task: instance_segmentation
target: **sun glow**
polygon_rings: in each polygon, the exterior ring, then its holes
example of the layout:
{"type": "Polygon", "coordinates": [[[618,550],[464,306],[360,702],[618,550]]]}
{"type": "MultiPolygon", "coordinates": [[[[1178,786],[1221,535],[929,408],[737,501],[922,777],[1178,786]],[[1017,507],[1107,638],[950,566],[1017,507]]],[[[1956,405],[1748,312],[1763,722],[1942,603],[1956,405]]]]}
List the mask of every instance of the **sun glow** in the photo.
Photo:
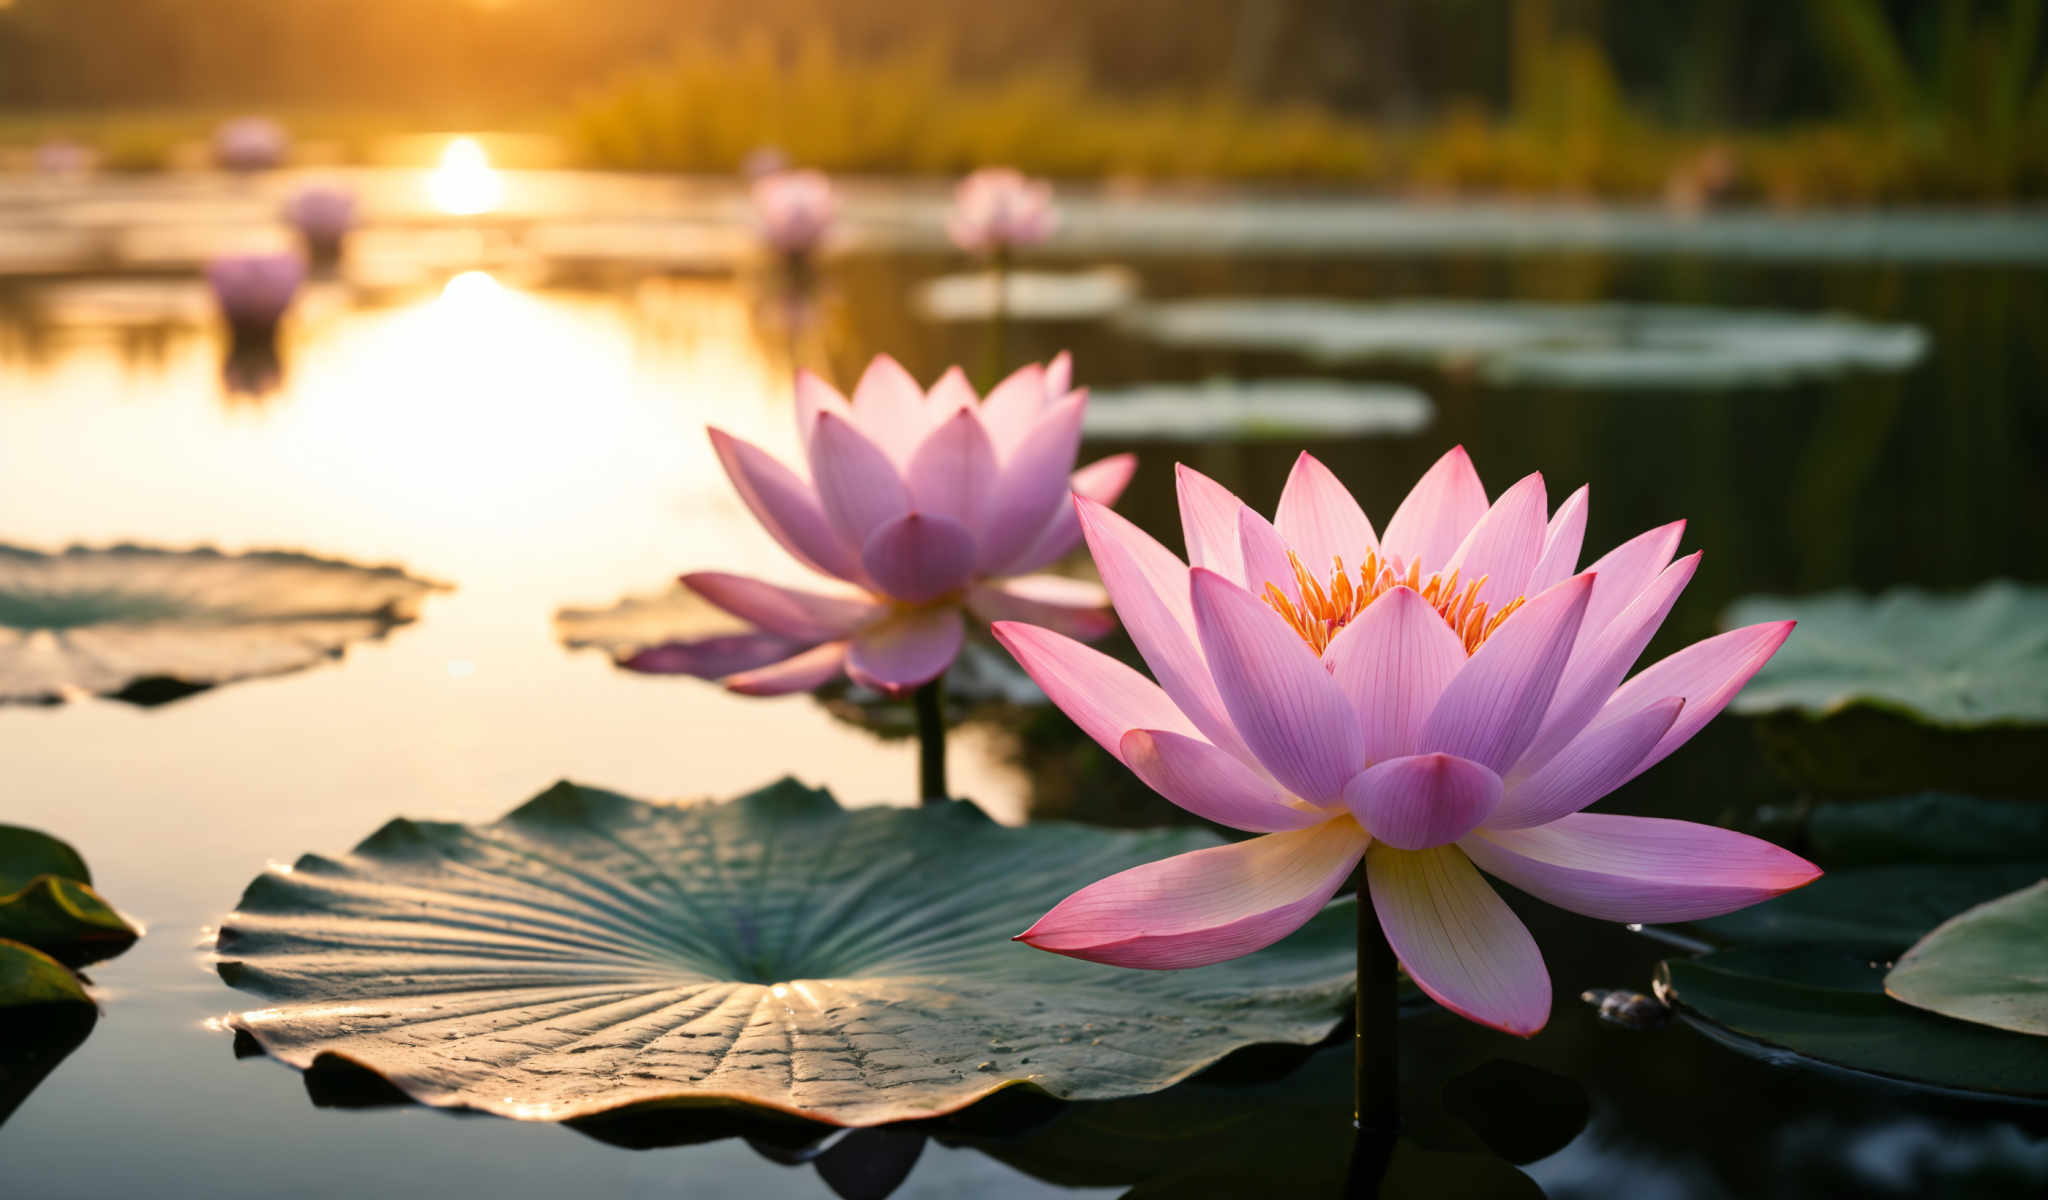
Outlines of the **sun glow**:
{"type": "Polygon", "coordinates": [[[450,142],[441,154],[440,165],[428,176],[429,199],[438,210],[451,215],[477,215],[495,210],[503,201],[504,184],[499,172],[492,168],[486,151],[473,137],[458,137],[450,142]]]}

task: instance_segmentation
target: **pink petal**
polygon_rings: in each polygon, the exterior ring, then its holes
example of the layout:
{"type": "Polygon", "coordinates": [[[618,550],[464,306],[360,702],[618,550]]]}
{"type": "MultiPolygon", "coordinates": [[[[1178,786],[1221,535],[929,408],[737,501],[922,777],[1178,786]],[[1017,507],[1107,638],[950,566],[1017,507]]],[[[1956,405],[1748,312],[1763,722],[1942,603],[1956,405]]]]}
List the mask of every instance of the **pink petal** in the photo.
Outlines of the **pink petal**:
{"type": "Polygon", "coordinates": [[[1509,488],[1476,524],[1443,569],[1459,571],[1461,585],[1485,579],[1477,598],[1496,609],[1524,593],[1524,588],[1541,554],[1546,535],[1547,498],[1541,473],[1532,473],[1509,488]]]}
{"type": "Polygon", "coordinates": [[[814,488],[755,446],[714,427],[708,431],[714,450],[739,496],[770,535],[795,558],[820,573],[856,582],[866,580],[855,549],[847,544],[826,515],[814,488]]]}
{"type": "Polygon", "coordinates": [[[728,689],[741,694],[757,696],[769,696],[811,691],[831,681],[843,672],[847,664],[848,646],[843,640],[819,645],[779,663],[727,676],[722,680],[728,689]]]}
{"type": "Polygon", "coordinates": [[[1195,851],[1122,871],[1070,895],[1017,939],[1044,950],[1112,965],[1152,969],[1197,967],[1241,956],[1266,947],[1307,923],[1345,882],[1367,841],[1347,817],[1303,830],[1269,834],[1242,842],[1195,851]]]}
{"type": "Polygon", "coordinates": [[[1089,736],[1122,761],[1122,738],[1134,728],[1170,731],[1188,735],[1196,734],[1195,728],[1160,687],[1122,663],[1062,635],[1038,627],[1012,622],[997,622],[990,631],[1055,704],[1089,736]]]}
{"type": "Polygon", "coordinates": [[[1650,768],[1690,738],[1727,705],[1791,633],[1795,621],[1781,621],[1754,625],[1712,637],[1677,652],[1641,672],[1617,690],[1601,714],[1601,721],[1650,705],[1669,695],[1682,697],[1686,705],[1677,720],[1630,774],[1630,778],[1650,768]]]}
{"type": "Polygon", "coordinates": [[[811,643],[842,637],[876,613],[877,605],[862,596],[834,596],[779,586],[749,577],[720,572],[695,572],[683,575],[680,581],[712,604],[765,631],[811,643]]]}
{"type": "Polygon", "coordinates": [[[1485,491],[1463,447],[1458,445],[1441,457],[1417,483],[1397,509],[1379,542],[1384,552],[1398,560],[1404,569],[1409,563],[1418,562],[1425,577],[1450,559],[1474,525],[1485,515],[1488,507],[1485,491]]]}
{"type": "Polygon", "coordinates": [[[981,529],[986,505],[998,473],[994,449],[971,403],[956,408],[951,416],[939,422],[925,438],[912,457],[905,476],[916,510],[949,518],[974,531],[981,529]]]}
{"type": "Polygon", "coordinates": [[[1576,637],[1594,578],[1580,574],[1529,601],[1502,623],[1451,681],[1425,723],[1418,742],[1422,749],[1457,754],[1503,773],[1535,738],[1576,637]]]}
{"type": "Polygon", "coordinates": [[[1045,384],[1046,391],[1049,397],[1056,398],[1064,396],[1072,387],[1073,364],[1071,353],[1062,350],[1046,367],[1045,384]]]}
{"type": "Polygon", "coordinates": [[[863,548],[876,529],[912,511],[912,500],[889,456],[859,429],[831,412],[822,412],[816,420],[809,455],[821,507],[843,540],[863,548]]]}
{"type": "MultiPolygon", "coordinates": [[[[907,462],[924,432],[923,407],[926,392],[908,372],[892,357],[882,353],[872,360],[855,387],[851,404],[854,420],[862,432],[895,463],[907,462]]],[[[817,471],[817,459],[813,455],[813,471],[817,471]]]]}
{"type": "Polygon", "coordinates": [[[1680,520],[1647,531],[1615,548],[1587,568],[1598,580],[1588,605],[1584,627],[1588,634],[1598,633],[1630,604],[1670,563],[1684,532],[1686,521],[1680,520]]]}
{"type": "Polygon", "coordinates": [[[1196,628],[1219,693],[1236,729],[1265,769],[1298,797],[1327,804],[1342,795],[1346,783],[1365,766],[1364,744],[1356,714],[1317,656],[1274,610],[1215,572],[1198,568],[1191,570],[1191,591],[1196,628]]]}
{"type": "Polygon", "coordinates": [[[966,585],[974,567],[975,542],[965,525],[944,516],[912,512],[876,528],[863,550],[862,563],[881,590],[894,599],[910,604],[924,604],[966,585]]]}
{"type": "Polygon", "coordinates": [[[1028,364],[1009,375],[992,389],[980,407],[981,418],[1000,457],[1005,459],[1040,420],[1051,396],[1065,397],[1065,389],[1053,394],[1048,389],[1044,370],[1038,364],[1028,364]]]}
{"type": "Polygon", "coordinates": [[[1535,594],[1546,590],[1575,573],[1588,515],[1589,489],[1584,484],[1568,497],[1548,523],[1542,554],[1524,587],[1525,594],[1535,594]]]}
{"type": "Polygon", "coordinates": [[[1356,569],[1368,552],[1378,547],[1375,530],[1353,496],[1324,465],[1305,451],[1300,454],[1291,471],[1277,509],[1274,524],[1286,544],[1298,554],[1304,564],[1317,578],[1331,570],[1334,560],[1341,558],[1350,569],[1356,569]]]}
{"type": "Polygon", "coordinates": [[[1538,735],[1509,774],[1511,778],[1524,777],[1547,762],[1586,727],[1605,705],[1658,629],[1696,569],[1700,556],[1697,552],[1667,567],[1624,611],[1596,632],[1583,620],[1581,632],[1538,735]]]}
{"type": "Polygon", "coordinates": [[[1380,597],[1333,638],[1323,656],[1326,666],[1360,718],[1367,758],[1374,762],[1414,753],[1422,727],[1451,679],[1468,663],[1463,642],[1428,603],[1413,590],[1399,586],[1380,597]]]}
{"type": "Polygon", "coordinates": [[[1075,503],[1094,561],[1123,625],[1159,684],[1208,740],[1252,763],[1256,760],[1228,716],[1196,636],[1189,589],[1189,570],[1179,559],[1131,523],[1101,505],[1077,498],[1075,503]]]}
{"type": "Polygon", "coordinates": [[[1176,464],[1176,487],[1189,565],[1215,571],[1242,587],[1246,582],[1237,513],[1245,507],[1234,494],[1205,476],[1182,464],[1176,464]]]}
{"type": "Polygon", "coordinates": [[[1813,864],[1768,842],[1728,830],[1684,821],[1603,814],[1576,814],[1531,830],[1479,830],[1463,846],[1478,866],[1530,894],[1562,908],[1599,919],[1649,923],[1697,920],[1731,912],[1809,883],[1822,873],[1813,864]]]}
{"type": "Polygon", "coordinates": [[[1297,804],[1269,778],[1253,771],[1232,755],[1203,740],[1170,731],[1137,729],[1123,735],[1120,758],[1149,786],[1180,807],[1196,815],[1238,829],[1262,833],[1301,829],[1328,821],[1333,814],[1297,804]]]}
{"type": "Polygon", "coordinates": [[[1054,575],[1031,575],[973,584],[967,595],[967,604],[976,617],[985,621],[1018,621],[1047,627],[1083,641],[1095,640],[1114,630],[1116,624],[1107,592],[1098,583],[1054,575]]]}
{"type": "Polygon", "coordinates": [[[1526,1038],[1545,1025],[1550,1007],[1550,978],[1532,936],[1456,846],[1408,852],[1376,842],[1366,856],[1367,879],[1373,906],[1392,949],[1418,987],[1442,1005],[1471,1020],[1526,1038]]]}
{"type": "Polygon", "coordinates": [[[1032,543],[1070,496],[1069,483],[1081,437],[1081,422],[1088,397],[1081,391],[1049,408],[1005,461],[986,504],[980,558],[984,571],[1013,560],[1032,543]]]}
{"type": "Polygon", "coordinates": [[[671,641],[638,650],[618,661],[620,666],[639,673],[688,675],[706,679],[721,679],[726,676],[776,663],[812,648],[810,643],[773,634],[748,632],[716,635],[698,639],[671,641]]]}
{"type": "MultiPolygon", "coordinates": [[[[1063,558],[1081,542],[1082,531],[1074,505],[1061,504],[1033,542],[1009,563],[998,564],[990,569],[991,574],[1010,574],[1035,570],[1063,558]]],[[[1069,484],[1073,493],[1106,506],[1113,505],[1128,484],[1137,466],[1135,454],[1120,454],[1107,457],[1080,469],[1070,477],[1069,484]]]]}
{"type": "Polygon", "coordinates": [[[1288,558],[1288,548],[1275,528],[1261,516],[1247,506],[1239,505],[1237,514],[1240,554],[1244,567],[1244,588],[1262,597],[1265,583],[1273,583],[1289,601],[1300,602],[1301,589],[1288,558]]]}
{"type": "Polygon", "coordinates": [[[1344,803],[1375,839],[1404,850],[1424,850],[1456,841],[1480,825],[1502,800],[1503,789],[1500,777],[1482,765],[1453,755],[1436,753],[1395,758],[1377,763],[1353,778],[1344,790],[1344,803]]]}
{"type": "Polygon", "coordinates": [[[964,407],[972,409],[979,405],[980,399],[962,368],[956,365],[949,368],[925,395],[924,406],[928,413],[941,416],[964,407]]]}
{"type": "Polygon", "coordinates": [[[964,623],[959,608],[948,607],[907,611],[856,634],[845,657],[848,674],[856,683],[888,695],[901,695],[943,674],[955,658],[964,640],[964,623]]]}
{"type": "Polygon", "coordinates": [[[1633,775],[1635,766],[1676,721],[1684,704],[1680,698],[1672,697],[1586,730],[1526,779],[1510,788],[1507,798],[1486,822],[1489,828],[1513,829],[1540,825],[1577,812],[1611,792],[1633,775]]]}
{"type": "Polygon", "coordinates": [[[799,369],[796,375],[795,390],[795,406],[799,444],[808,447],[817,417],[821,412],[830,411],[842,418],[851,420],[851,407],[836,388],[808,369],[799,369]]]}

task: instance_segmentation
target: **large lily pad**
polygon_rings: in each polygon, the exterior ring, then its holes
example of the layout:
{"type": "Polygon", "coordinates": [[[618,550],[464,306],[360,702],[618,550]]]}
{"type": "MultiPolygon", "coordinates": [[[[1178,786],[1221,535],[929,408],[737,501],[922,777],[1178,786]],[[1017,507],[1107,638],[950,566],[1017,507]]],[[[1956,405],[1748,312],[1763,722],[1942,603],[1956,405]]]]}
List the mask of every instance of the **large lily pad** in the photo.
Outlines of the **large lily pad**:
{"type": "Polygon", "coordinates": [[[920,285],[915,294],[916,307],[929,319],[937,321],[990,320],[999,314],[1013,320],[1077,321],[1101,319],[1133,303],[1138,293],[1138,278],[1123,267],[1107,266],[1072,272],[1055,272],[1031,270],[988,271],[938,277],[920,285]]]}
{"type": "MultiPolygon", "coordinates": [[[[564,607],[555,614],[557,635],[568,649],[596,649],[608,655],[618,667],[639,673],[714,676],[729,673],[759,661],[753,654],[758,643],[784,640],[755,632],[687,589],[677,586],[662,593],[628,596],[605,608],[564,607]]],[[[943,698],[949,725],[1047,704],[1046,696],[1012,658],[985,636],[970,636],[946,674],[943,698]]],[[[915,733],[915,715],[907,704],[842,678],[828,683],[814,693],[834,716],[886,737],[905,737],[915,733]]]]}
{"type": "Polygon", "coordinates": [[[1895,1000],[1883,992],[1883,966],[1860,955],[1814,946],[1785,945],[1729,950],[1693,960],[1671,960],[1658,967],[1658,993],[1689,1022],[1741,1050],[1777,1060],[1789,1053],[1818,1063],[1914,1085],[2002,1098],[2048,1100],[2048,1041],[1933,1015],[1895,1000]]]}
{"type": "Polygon", "coordinates": [[[1909,950],[1885,978],[1885,990],[1898,1000],[1953,1018],[2027,1034],[2048,1035],[2048,878],[1962,913],[1939,926],[1909,950]]]}
{"type": "Polygon", "coordinates": [[[1928,337],[1915,326],[1879,325],[1840,315],[1649,304],[1566,304],[1512,301],[1404,300],[1371,303],[1339,300],[1221,297],[1155,303],[1136,310],[1127,318],[1137,331],[1167,345],[1292,353],[1320,362],[1389,362],[1468,371],[1499,384],[1605,389],[1700,389],[1779,385],[1856,370],[1897,371],[1912,366],[1924,356],[1928,337]]]}
{"type": "Polygon", "coordinates": [[[1219,842],[1202,831],[1114,832],[1064,824],[999,827],[967,804],[845,810],[826,794],[787,781],[727,803],[663,807],[564,782],[490,826],[394,821],[342,858],[310,857],[253,881],[218,937],[223,979],[272,1003],[233,1020],[272,1054],[302,1069],[329,1055],[372,1069],[420,1102],[548,1121],[586,1117],[634,1105],[757,1106],[836,1125],[864,1125],[950,1113],[1008,1086],[1075,1100],[1127,1096],[1166,1087],[1248,1043],[1315,1043],[1344,1013],[1352,985],[1353,908],[1340,902],[1281,945],[1240,960],[1190,972],[1129,972],[1035,952],[1007,940],[1072,888],[1138,863],[1219,842]]]}
{"type": "Polygon", "coordinates": [[[1874,960],[1897,956],[1947,917],[2048,875],[2048,862],[2024,863],[1896,864],[1831,871],[1804,887],[1743,910],[1697,923],[1715,938],[1740,947],[1817,945],[1841,950],[1874,960]]]}
{"type": "Polygon", "coordinates": [[[441,587],[389,567],[366,567],[289,552],[226,554],[210,549],[179,551],[126,545],[103,548],[76,547],[54,554],[0,545],[0,702],[51,703],[79,694],[105,695],[147,704],[171,699],[220,683],[293,671],[339,655],[349,643],[378,636],[416,617],[423,596],[441,587]]]}
{"type": "Polygon", "coordinates": [[[38,950],[0,939],[0,1126],[4,1124],[29,1095],[67,1055],[83,1043],[97,1022],[99,1012],[70,971],[38,950]]]}
{"type": "Polygon", "coordinates": [[[1898,863],[1996,863],[2020,861],[2048,861],[2048,804],[1928,792],[1866,800],[1825,803],[1815,809],[1806,824],[1806,837],[1813,859],[1829,868],[1898,863]]]}
{"type": "MultiPolygon", "coordinates": [[[[139,931],[90,887],[90,874],[82,858],[67,843],[35,830],[0,824],[0,938],[34,947],[54,960],[75,967],[107,958],[125,951],[139,937],[139,931]]],[[[0,983],[0,1003],[6,1003],[5,984],[0,983]]]]}
{"type": "Polygon", "coordinates": [[[2048,589],[1996,580],[1966,593],[1940,594],[1902,587],[1875,597],[1843,591],[1800,597],[1756,596],[1737,601],[1724,619],[1729,627],[1787,618],[1799,620],[1798,630],[1732,703],[1733,710],[1750,715],[1791,711],[1824,718],[1863,705],[1934,725],[1957,729],[2048,725],[2048,589]]]}
{"type": "Polygon", "coordinates": [[[1288,439],[1369,435],[1410,435],[1427,428],[1435,413],[1426,395],[1406,385],[1309,379],[1274,379],[1246,382],[1213,378],[1198,384],[1157,384],[1099,392],[1092,398],[1085,419],[1089,436],[1126,440],[1288,439]]]}

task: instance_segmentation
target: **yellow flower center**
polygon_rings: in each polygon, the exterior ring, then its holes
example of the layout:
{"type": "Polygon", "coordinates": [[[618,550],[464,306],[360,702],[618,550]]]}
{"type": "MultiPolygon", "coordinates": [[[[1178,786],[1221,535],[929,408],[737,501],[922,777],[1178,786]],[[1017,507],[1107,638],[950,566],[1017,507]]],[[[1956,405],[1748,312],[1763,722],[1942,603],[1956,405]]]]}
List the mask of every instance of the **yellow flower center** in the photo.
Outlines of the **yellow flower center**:
{"type": "Polygon", "coordinates": [[[1487,580],[1484,576],[1460,586],[1458,571],[1421,577],[1419,563],[1411,562],[1403,574],[1375,550],[1369,551],[1354,580],[1337,556],[1326,585],[1313,578],[1292,551],[1288,556],[1301,599],[1297,604],[1274,583],[1266,583],[1263,597],[1320,656],[1337,633],[1379,598],[1399,586],[1415,590],[1460,638],[1469,656],[1525,601],[1519,596],[1493,612],[1477,596],[1487,580]]]}

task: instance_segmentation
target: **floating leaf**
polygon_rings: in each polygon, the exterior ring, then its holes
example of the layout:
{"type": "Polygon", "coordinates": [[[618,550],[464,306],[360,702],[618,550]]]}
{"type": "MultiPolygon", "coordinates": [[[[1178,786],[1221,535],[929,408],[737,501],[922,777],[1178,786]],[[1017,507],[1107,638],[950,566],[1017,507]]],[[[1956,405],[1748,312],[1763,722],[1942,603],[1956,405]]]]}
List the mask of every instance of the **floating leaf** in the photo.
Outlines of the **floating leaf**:
{"type": "Polygon", "coordinates": [[[8,1009],[48,1004],[92,1004],[76,976],[60,962],[33,947],[0,937],[0,1008],[8,1009]]]}
{"type": "Polygon", "coordinates": [[[755,1105],[832,1124],[864,1125],[950,1113],[1007,1086],[1073,1099],[1124,1096],[1163,1088],[1248,1043],[1315,1043],[1335,1026],[1351,994],[1353,908],[1340,902],[1276,948],[1189,972],[1129,972],[1032,951],[1009,941],[1058,896],[1119,869],[1219,842],[1203,831],[1114,832],[1069,825],[997,826],[964,802],[916,809],[841,809],[829,795],[787,781],[728,803],[658,806],[564,782],[490,826],[394,821],[341,859],[311,857],[253,882],[218,937],[222,978],[274,1004],[234,1019],[271,1053],[303,1069],[328,1054],[375,1070],[417,1100],[529,1119],[573,1119],[636,1105],[755,1105]]]}
{"type": "Polygon", "coordinates": [[[140,933],[89,886],[90,874],[80,855],[69,845],[47,834],[17,826],[0,825],[0,937],[34,947],[64,964],[76,967],[117,955],[132,945],[140,933]]]}
{"type": "Polygon", "coordinates": [[[1155,384],[1095,393],[1084,418],[1089,436],[1125,440],[1292,439],[1380,434],[1409,436],[1428,427],[1435,413],[1426,395],[1405,385],[1306,379],[1274,379],[1244,382],[1215,378],[1199,384],[1155,384]]]}
{"type": "Polygon", "coordinates": [[[2048,862],[1956,865],[1910,864],[1864,867],[1829,872],[1804,887],[1742,910],[1697,923],[1698,928],[1733,945],[1744,947],[1814,944],[1842,950],[1869,959],[1891,958],[1903,952],[1928,931],[1953,914],[2048,875],[2048,862]]]}
{"type": "Polygon", "coordinates": [[[1320,362],[1388,362],[1472,371],[1495,383],[1599,389],[1661,388],[1676,389],[1780,385],[1857,370],[1899,371],[1915,364],[1926,354],[1927,336],[1915,326],[1879,325],[1840,315],[1647,304],[1564,304],[1512,301],[1407,300],[1370,303],[1338,300],[1224,297],[1158,302],[1134,311],[1128,319],[1136,331],[1168,345],[1296,353],[1320,362]]]}
{"type": "Polygon", "coordinates": [[[0,939],[0,1126],[4,1123],[52,1070],[91,1033],[99,1012],[69,970],[35,949],[0,939]]]}
{"type": "Polygon", "coordinates": [[[937,321],[976,321],[993,319],[999,313],[1011,320],[1076,321],[1102,319],[1130,305],[1138,294],[1138,277],[1123,267],[1107,266],[1071,272],[1025,270],[993,271],[942,276],[921,284],[914,295],[917,307],[926,318],[937,321]]]}
{"type": "Polygon", "coordinates": [[[1957,1019],[2027,1034],[2048,1035],[2048,878],[2001,898],[1981,904],[1946,921],[1913,946],[1884,979],[1886,992],[1903,1002],[1957,1019]]]}
{"type": "Polygon", "coordinates": [[[175,551],[125,545],[102,549],[78,547],[54,554],[0,545],[0,702],[54,702],[82,692],[154,704],[224,682],[293,671],[339,655],[348,643],[377,636],[416,617],[422,597],[439,587],[388,567],[369,568],[285,551],[226,555],[211,549],[175,551]]]}
{"type": "Polygon", "coordinates": [[[1883,967],[1862,957],[1818,947],[1790,945],[1724,951],[1700,959],[1667,961],[1658,968],[1658,991],[1685,1019],[1741,1049],[1768,1058],[1789,1052],[1812,1061],[1907,1083],[2007,1098],[2048,1099],[2048,1041],[1943,1018],[1898,1002],[1882,992],[1883,967]]]}
{"type": "Polygon", "coordinates": [[[1873,597],[1850,591],[1799,597],[1755,596],[1736,602],[1724,621],[1732,627],[1770,620],[1798,619],[1798,630],[1730,705],[1737,713],[1762,714],[1789,710],[1822,718],[1865,705],[1954,730],[2003,725],[2048,726],[2048,589],[1997,580],[1965,593],[1937,594],[1904,587],[1873,597]]]}
{"type": "Polygon", "coordinates": [[[1941,793],[1920,794],[1824,804],[1813,810],[1805,832],[1814,858],[1830,868],[1883,863],[1983,863],[2025,860],[2048,861],[2048,805],[1941,793]]]}

